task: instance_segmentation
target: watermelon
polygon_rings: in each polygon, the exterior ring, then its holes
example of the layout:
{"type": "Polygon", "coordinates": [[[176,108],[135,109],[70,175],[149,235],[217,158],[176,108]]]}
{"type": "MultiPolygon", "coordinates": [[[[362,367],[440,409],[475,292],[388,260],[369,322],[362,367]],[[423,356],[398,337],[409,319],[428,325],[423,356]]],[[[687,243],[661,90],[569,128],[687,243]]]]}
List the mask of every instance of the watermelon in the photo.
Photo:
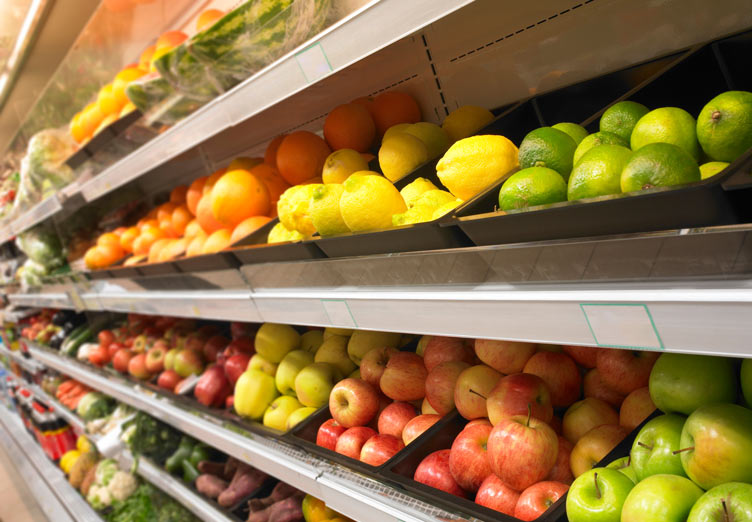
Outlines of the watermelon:
{"type": "Polygon", "coordinates": [[[176,92],[166,80],[154,72],[130,83],[126,88],[125,93],[128,98],[142,113],[146,114],[148,120],[170,125],[179,121],[199,108],[204,103],[176,92]]]}

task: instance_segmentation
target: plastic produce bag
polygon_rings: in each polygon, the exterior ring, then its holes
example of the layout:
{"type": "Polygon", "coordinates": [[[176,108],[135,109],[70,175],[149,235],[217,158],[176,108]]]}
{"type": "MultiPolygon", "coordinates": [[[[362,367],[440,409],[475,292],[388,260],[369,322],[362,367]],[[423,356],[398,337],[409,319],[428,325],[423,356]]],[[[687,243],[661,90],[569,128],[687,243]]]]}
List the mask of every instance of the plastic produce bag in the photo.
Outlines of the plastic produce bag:
{"type": "Polygon", "coordinates": [[[203,103],[197,100],[191,99],[179,93],[163,78],[156,71],[130,83],[127,87],[125,93],[128,98],[141,112],[145,114],[148,121],[170,125],[178,122],[200,107],[203,103]]]}
{"type": "Polygon", "coordinates": [[[65,257],[61,243],[56,233],[49,228],[43,225],[39,225],[23,233],[19,234],[16,240],[16,244],[20,250],[26,254],[28,258],[45,268],[48,273],[66,263],[65,257]]]}

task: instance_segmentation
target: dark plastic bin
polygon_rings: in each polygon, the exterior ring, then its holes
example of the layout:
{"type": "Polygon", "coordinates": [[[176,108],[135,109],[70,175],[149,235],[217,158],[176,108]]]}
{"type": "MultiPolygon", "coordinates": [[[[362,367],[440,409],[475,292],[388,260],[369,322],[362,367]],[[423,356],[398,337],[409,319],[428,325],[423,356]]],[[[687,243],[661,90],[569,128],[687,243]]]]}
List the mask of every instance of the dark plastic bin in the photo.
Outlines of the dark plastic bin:
{"type": "Polygon", "coordinates": [[[270,262],[294,261],[323,258],[327,256],[317,247],[318,240],[309,240],[279,243],[267,243],[267,237],[272,228],[279,222],[278,217],[274,219],[251,234],[233,244],[229,253],[233,255],[240,264],[252,264],[270,262]]]}
{"type": "Polygon", "coordinates": [[[76,152],[66,159],[65,163],[71,168],[74,169],[81,165],[99,151],[107,147],[113,139],[117,137],[121,134],[134,123],[141,118],[142,114],[137,108],[131,112],[119,119],[115,121],[103,129],[76,152]]]}
{"type": "MultiPolygon", "coordinates": [[[[238,268],[239,264],[235,258],[228,251],[216,252],[218,253],[205,254],[189,257],[178,258],[170,263],[174,265],[176,272],[182,272],[187,273],[238,268]]],[[[145,269],[146,264],[141,270],[145,269]]]]}

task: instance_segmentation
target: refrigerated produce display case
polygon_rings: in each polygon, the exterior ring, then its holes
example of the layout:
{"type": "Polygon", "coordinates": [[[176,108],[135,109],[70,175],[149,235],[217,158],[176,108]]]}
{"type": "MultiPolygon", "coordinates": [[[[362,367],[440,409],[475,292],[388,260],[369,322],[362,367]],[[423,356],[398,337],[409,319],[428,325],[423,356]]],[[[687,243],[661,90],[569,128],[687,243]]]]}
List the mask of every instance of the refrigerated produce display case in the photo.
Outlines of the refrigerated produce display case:
{"type": "Polygon", "coordinates": [[[517,4],[487,0],[85,0],[76,11],[62,1],[38,0],[0,5],[0,307],[0,448],[1,474],[23,479],[30,492],[24,502],[51,520],[395,521],[752,521],[752,357],[748,319],[752,306],[752,74],[752,11],[745,0],[558,0],[517,4]]]}

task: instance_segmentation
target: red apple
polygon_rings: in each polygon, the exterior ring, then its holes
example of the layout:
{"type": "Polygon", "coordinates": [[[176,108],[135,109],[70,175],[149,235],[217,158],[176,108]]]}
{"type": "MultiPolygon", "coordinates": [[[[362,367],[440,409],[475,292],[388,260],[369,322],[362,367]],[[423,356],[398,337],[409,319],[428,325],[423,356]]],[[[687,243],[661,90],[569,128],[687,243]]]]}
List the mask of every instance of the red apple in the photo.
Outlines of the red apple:
{"type": "Polygon", "coordinates": [[[164,331],[156,326],[148,326],[144,328],[142,333],[148,338],[156,339],[162,337],[164,331]]]}
{"type": "Polygon", "coordinates": [[[554,481],[543,481],[535,484],[529,487],[521,493],[514,511],[514,516],[519,519],[525,521],[531,521],[535,520],[543,514],[567,492],[570,487],[566,484],[554,481]]]}
{"type": "Polygon", "coordinates": [[[225,408],[231,410],[234,406],[234,395],[231,395],[227,397],[225,401],[225,408]]]}
{"type": "Polygon", "coordinates": [[[157,384],[159,387],[173,391],[175,387],[180,380],[180,376],[173,370],[165,370],[158,376],[157,384]]]}
{"type": "Polygon", "coordinates": [[[340,425],[333,419],[329,419],[320,425],[317,433],[316,444],[325,448],[335,451],[337,441],[342,433],[347,429],[340,425]]]}
{"type": "Polygon", "coordinates": [[[361,378],[376,388],[380,388],[380,380],[388,362],[392,355],[399,353],[397,349],[389,347],[377,347],[370,350],[364,355],[361,361],[360,368],[361,378]]]}
{"type": "Polygon", "coordinates": [[[236,339],[242,337],[254,337],[258,327],[251,323],[231,322],[230,325],[230,330],[232,339],[236,339]]]}
{"type": "Polygon", "coordinates": [[[135,353],[128,349],[118,350],[114,356],[112,360],[113,368],[117,371],[121,373],[127,373],[130,360],[135,356],[135,353]]]}
{"type": "Polygon", "coordinates": [[[553,409],[549,390],[545,383],[540,377],[530,374],[518,373],[501,378],[486,399],[490,422],[495,426],[502,420],[519,415],[527,415],[529,405],[532,412],[532,416],[545,422],[549,422],[553,416],[553,409]]]}
{"type": "Polygon", "coordinates": [[[440,415],[445,415],[454,409],[454,392],[458,378],[463,371],[471,366],[463,361],[447,361],[435,365],[429,372],[426,378],[425,385],[425,397],[434,410],[440,415]]]}
{"type": "Polygon", "coordinates": [[[457,484],[468,492],[476,492],[482,483],[492,472],[487,454],[487,441],[493,427],[480,424],[463,429],[456,437],[451,447],[449,463],[450,471],[457,484]]]}
{"type": "Polygon", "coordinates": [[[563,423],[562,418],[558,417],[559,416],[554,415],[549,423],[549,424],[552,428],[557,434],[557,435],[561,435],[562,433],[563,423]]]}
{"type": "Polygon", "coordinates": [[[233,339],[227,346],[224,351],[225,355],[228,357],[241,353],[251,356],[255,353],[255,345],[254,338],[249,336],[242,336],[233,339]]]}
{"type": "Polygon", "coordinates": [[[444,362],[459,361],[469,364],[473,363],[475,359],[473,351],[467,348],[463,339],[451,337],[433,336],[428,340],[423,353],[424,365],[429,372],[436,366],[444,362]]]}
{"type": "Polygon", "coordinates": [[[467,498],[467,493],[457,484],[450,471],[449,461],[451,452],[448,448],[431,453],[423,459],[416,469],[413,477],[415,481],[463,498],[467,498]]]}
{"type": "Polygon", "coordinates": [[[173,327],[177,323],[178,319],[173,317],[163,317],[158,317],[154,323],[155,327],[163,331],[165,331],[173,327]]]}
{"type": "Polygon", "coordinates": [[[552,406],[557,407],[567,407],[581,398],[582,379],[578,368],[574,361],[566,353],[558,352],[543,351],[535,354],[528,360],[522,372],[539,376],[546,384],[550,392],[552,406]]]}
{"type": "Polygon", "coordinates": [[[112,342],[114,343],[109,344],[108,349],[107,347],[109,359],[112,360],[117,352],[121,349],[125,348],[125,345],[121,343],[117,342],[112,342]]]}
{"type": "Polygon", "coordinates": [[[194,374],[197,375],[201,373],[204,367],[204,362],[200,351],[184,348],[177,353],[174,358],[174,369],[183,379],[194,374]]]}
{"type": "Polygon", "coordinates": [[[526,362],[536,351],[536,345],[532,343],[512,341],[488,340],[484,339],[476,339],[474,348],[477,356],[482,362],[503,374],[511,374],[521,372],[526,362]]]}
{"type": "Polygon", "coordinates": [[[200,403],[210,407],[223,407],[228,396],[232,394],[233,390],[225,375],[224,370],[220,365],[213,365],[206,369],[199,379],[194,390],[194,394],[200,403]]]}
{"type": "Polygon", "coordinates": [[[359,460],[362,448],[368,439],[377,434],[374,430],[368,427],[356,426],[348,429],[339,436],[336,443],[335,450],[336,452],[354,459],[359,460]]]}
{"type": "Polygon", "coordinates": [[[562,347],[563,351],[582,367],[587,368],[595,368],[598,353],[601,349],[593,347],[568,345],[563,345],[562,347]]]}
{"type": "Polygon", "coordinates": [[[492,470],[506,485],[516,490],[521,491],[545,478],[550,472],[557,460],[558,444],[557,435],[545,422],[534,417],[522,415],[504,419],[494,426],[488,440],[487,449],[492,470]]]}
{"type": "Polygon", "coordinates": [[[124,339],[123,343],[125,347],[131,349],[135,341],[135,337],[133,336],[129,336],[124,339]]]}
{"type": "Polygon", "coordinates": [[[549,481],[555,481],[566,484],[570,484],[574,479],[570,465],[570,455],[574,445],[561,435],[557,436],[558,442],[558,448],[557,459],[552,469],[546,478],[549,481]]]}
{"type": "Polygon", "coordinates": [[[593,368],[587,372],[583,380],[584,397],[593,397],[606,402],[618,409],[624,400],[624,395],[620,394],[609,387],[603,380],[597,368],[593,368]]]}
{"type": "Polygon", "coordinates": [[[404,448],[404,443],[398,438],[391,435],[383,434],[376,434],[367,440],[361,449],[360,460],[364,463],[373,466],[379,466],[383,464],[404,448]]]}
{"type": "Polygon", "coordinates": [[[211,324],[207,324],[200,327],[195,333],[199,337],[205,340],[212,336],[219,334],[219,328],[215,325],[211,324]]]}
{"type": "Polygon", "coordinates": [[[656,407],[651,398],[648,387],[643,387],[635,390],[628,395],[623,402],[619,414],[619,424],[624,427],[630,430],[634,429],[655,411],[656,407]]]}
{"type": "Polygon", "coordinates": [[[483,482],[480,486],[476,495],[475,502],[480,505],[507,515],[513,516],[514,512],[520,493],[504,484],[496,475],[490,474],[483,482]]]}
{"type": "Polygon", "coordinates": [[[618,393],[626,395],[639,388],[647,386],[652,368],[660,353],[638,350],[637,351],[616,349],[603,349],[598,353],[596,366],[605,384],[618,393]]]}
{"type": "Polygon", "coordinates": [[[384,410],[390,405],[394,402],[389,398],[384,395],[380,392],[378,392],[379,400],[379,406],[377,412],[372,419],[368,424],[368,426],[378,431],[378,422],[379,418],[384,410]]]}
{"type": "Polygon", "coordinates": [[[595,427],[605,424],[619,424],[619,417],[616,411],[607,403],[599,399],[589,397],[572,405],[564,414],[562,430],[564,437],[573,444],[576,444],[580,437],[595,427]]]}
{"type": "Polygon", "coordinates": [[[403,429],[408,422],[417,416],[416,410],[411,404],[403,402],[393,402],[386,407],[379,415],[377,424],[379,433],[391,435],[402,440],[403,429]]]}
{"type": "Polygon", "coordinates": [[[425,394],[425,381],[428,373],[421,357],[416,354],[408,352],[399,352],[390,358],[380,380],[380,388],[385,395],[394,400],[405,402],[424,399],[425,394]]]}
{"type": "Polygon", "coordinates": [[[146,353],[140,353],[131,358],[128,364],[128,373],[134,377],[138,379],[147,379],[151,377],[150,373],[146,367],[146,353]]]}
{"type": "Polygon", "coordinates": [[[402,433],[402,439],[405,445],[409,444],[441,419],[440,415],[428,414],[422,414],[424,415],[419,415],[410,420],[405,426],[402,433]]]}
{"type": "Polygon", "coordinates": [[[249,355],[240,353],[229,357],[223,364],[225,373],[231,385],[234,386],[241,374],[247,369],[250,359],[249,355]]]}
{"type": "Polygon", "coordinates": [[[478,418],[480,419],[476,419],[472,420],[466,424],[464,429],[467,429],[473,426],[478,425],[488,426],[492,427],[492,425],[488,419],[486,418],[478,418]]]}
{"type": "Polygon", "coordinates": [[[209,362],[215,362],[219,353],[221,353],[230,342],[230,340],[221,335],[216,335],[209,338],[203,345],[202,350],[205,360],[209,362]]]}
{"type": "Polygon", "coordinates": [[[183,343],[183,348],[191,350],[202,353],[204,344],[205,344],[206,340],[205,338],[201,337],[195,332],[186,337],[183,343]]]}
{"type": "Polygon", "coordinates": [[[487,417],[488,415],[486,399],[503,375],[487,365],[477,365],[464,369],[458,377],[455,385],[454,394],[454,404],[461,416],[469,420],[487,417]]]}
{"type": "Polygon", "coordinates": [[[376,389],[362,379],[346,378],[336,384],[330,392],[329,407],[331,415],[338,423],[346,428],[357,426],[366,426],[377,413],[379,408],[379,395],[376,389]]]}
{"type": "Polygon", "coordinates": [[[164,363],[167,350],[162,345],[156,346],[156,345],[147,351],[146,356],[146,370],[154,374],[162,372],[164,369],[164,363]]]}

